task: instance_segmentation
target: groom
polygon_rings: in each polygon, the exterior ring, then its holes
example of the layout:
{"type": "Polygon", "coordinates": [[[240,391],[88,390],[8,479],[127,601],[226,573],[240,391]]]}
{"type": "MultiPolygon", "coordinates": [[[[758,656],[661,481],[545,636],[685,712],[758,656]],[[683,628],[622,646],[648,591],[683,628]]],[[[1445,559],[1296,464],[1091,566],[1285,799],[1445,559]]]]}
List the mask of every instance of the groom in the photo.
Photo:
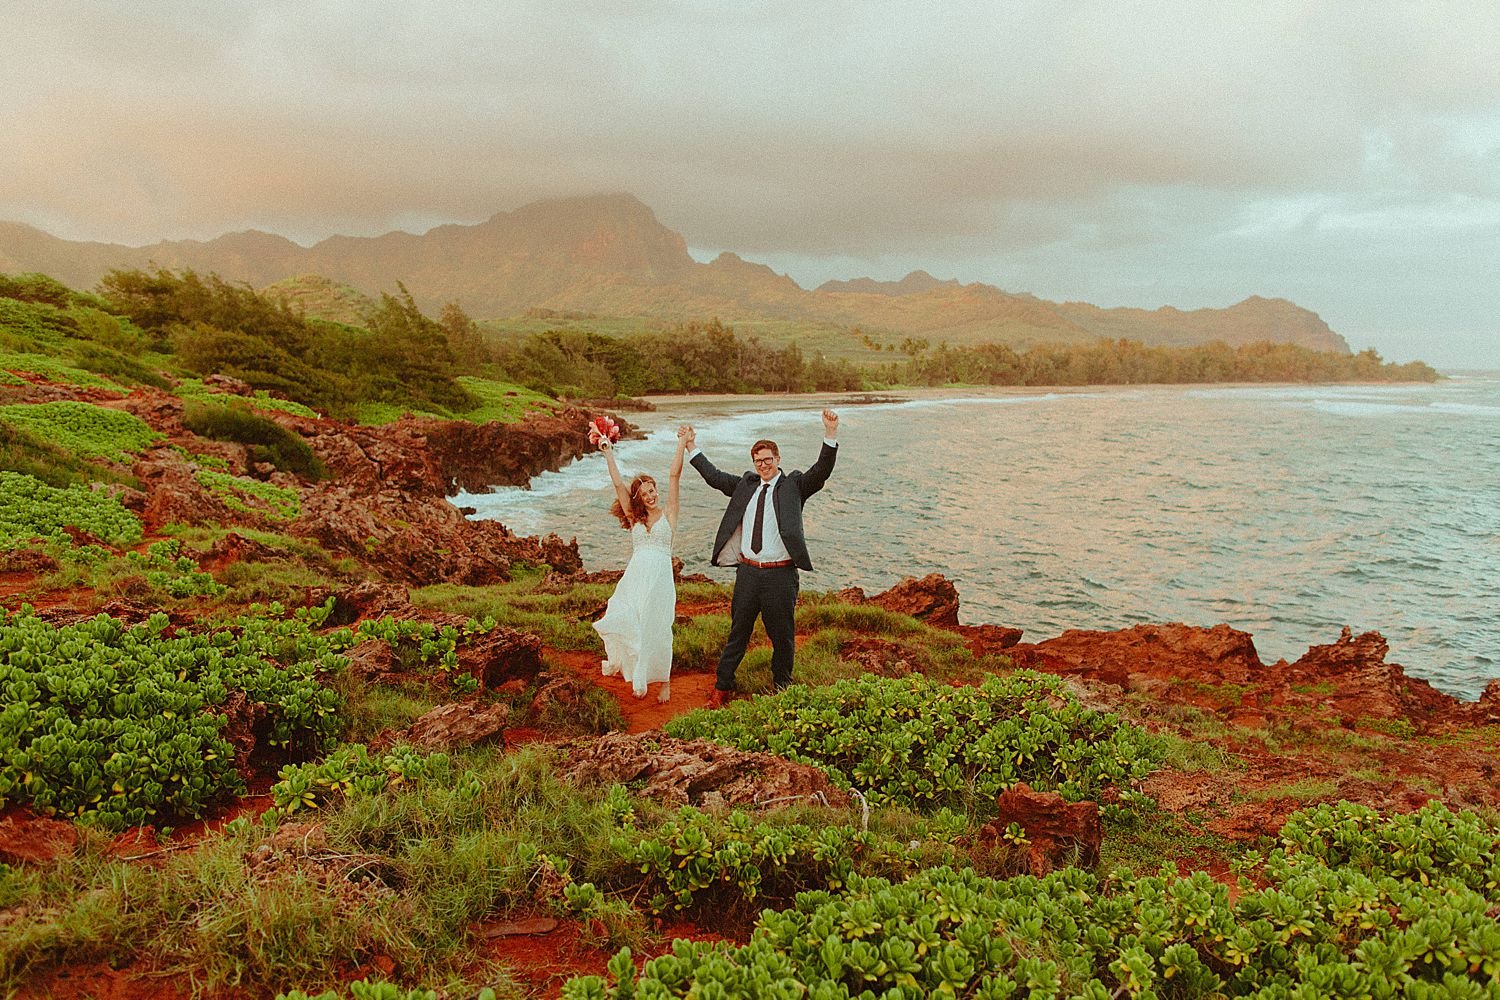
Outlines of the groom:
{"type": "Polygon", "coordinates": [[[717,469],[695,446],[693,428],[682,428],[690,463],[710,486],[731,497],[714,541],[712,564],[737,567],[731,607],[731,628],[718,665],[716,684],[707,701],[707,708],[721,708],[734,691],[735,673],[743,657],[757,617],[761,618],[774,649],[771,662],[773,685],[778,692],[791,684],[794,653],[794,611],[799,588],[798,569],[812,570],[803,533],[802,508],[806,500],[824,486],[836,462],[838,415],[826,408],[822,413],[825,436],[819,457],[807,471],[781,472],[778,447],[772,440],[758,440],[749,451],[755,469],[736,476],[717,469]]]}

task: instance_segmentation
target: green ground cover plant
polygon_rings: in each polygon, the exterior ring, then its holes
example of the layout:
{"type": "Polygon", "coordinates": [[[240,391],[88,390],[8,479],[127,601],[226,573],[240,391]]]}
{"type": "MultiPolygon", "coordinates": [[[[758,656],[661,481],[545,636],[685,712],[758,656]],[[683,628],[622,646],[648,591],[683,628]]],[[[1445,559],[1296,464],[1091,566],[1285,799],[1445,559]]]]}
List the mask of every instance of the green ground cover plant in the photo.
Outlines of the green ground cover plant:
{"type": "Polygon", "coordinates": [[[92,483],[121,483],[135,488],[140,485],[135,478],[116,466],[82,457],[66,448],[27,429],[0,421],[0,469],[30,475],[51,486],[62,487],[92,483]]]}
{"type": "Polygon", "coordinates": [[[293,521],[300,515],[300,496],[295,488],[279,486],[263,481],[200,468],[193,474],[197,481],[222,499],[225,505],[233,510],[268,517],[277,521],[293,521]]]}
{"type": "MultiPolygon", "coordinates": [[[[124,393],[124,387],[110,379],[96,374],[81,367],[66,363],[53,356],[26,351],[0,350],[0,373],[23,372],[38,376],[54,383],[112,390],[124,393]]],[[[5,381],[13,385],[23,384],[24,380],[8,374],[5,381]]]]}
{"type": "Polygon", "coordinates": [[[72,527],[114,544],[125,545],[139,541],[142,535],[142,523],[112,495],[79,484],[62,488],[49,486],[32,476],[17,472],[0,471],[0,550],[28,545],[34,539],[45,539],[57,544],[71,545],[71,539],[62,529],[72,527]]]}
{"type": "Polygon", "coordinates": [[[692,713],[669,722],[664,731],[677,738],[707,738],[743,749],[769,752],[823,769],[839,786],[859,790],[874,807],[889,804],[925,808],[954,805],[972,812],[986,810],[998,792],[1021,781],[1073,800],[1096,798],[1106,787],[1117,791],[1118,801],[1103,808],[1106,815],[1126,815],[1141,796],[1130,787],[1153,770],[1161,753],[1147,733],[1112,716],[1083,709],[1058,679],[1025,672],[1003,677],[993,676],[976,686],[954,687],[919,674],[897,679],[866,676],[821,687],[797,685],[778,695],[737,702],[720,711],[692,713]]]}
{"type": "Polygon", "coordinates": [[[105,614],[74,626],[53,627],[24,607],[14,615],[0,609],[0,689],[5,707],[0,713],[0,802],[24,802],[43,814],[69,815],[111,829],[201,815],[208,804],[245,789],[234,767],[234,750],[221,736],[227,718],[217,710],[236,690],[266,711],[265,743],[291,754],[310,754],[325,748],[337,732],[338,696],[318,682],[316,673],[331,664],[303,658],[279,664],[266,655],[274,637],[272,630],[167,635],[168,619],[162,613],[133,628],[105,614]]]}
{"type": "Polygon", "coordinates": [[[1474,889],[1475,872],[1495,865],[1496,826],[1472,814],[1453,815],[1438,805],[1408,817],[1381,818],[1340,806],[1293,815],[1283,844],[1259,868],[1260,885],[1243,880],[1232,902],[1229,887],[1200,872],[1184,877],[1170,866],[1142,878],[1119,872],[1103,877],[1072,868],[1040,878],[988,879],[965,869],[935,867],[902,882],[853,874],[844,890],[803,892],[791,909],[763,911],[748,946],[677,941],[672,954],[650,960],[639,974],[625,952],[609,964],[610,980],[580,976],[563,987],[566,1000],[612,1000],[623,997],[781,996],[830,998],[1013,997],[1254,997],[1271,1000],[1311,997],[1494,997],[1500,994],[1500,926],[1494,914],[1500,893],[1492,882],[1474,889]],[[1415,869],[1375,861],[1415,832],[1420,841],[1460,831],[1476,857],[1433,856],[1415,869]],[[1328,824],[1351,817],[1337,851],[1320,850],[1328,824]]]}
{"type": "Polygon", "coordinates": [[[75,454],[89,458],[126,462],[134,455],[156,443],[162,437],[134,414],[76,401],[57,402],[0,406],[0,421],[25,430],[75,454]]]}
{"type": "MultiPolygon", "coordinates": [[[[457,647],[467,636],[494,626],[477,622],[466,632],[430,623],[388,618],[363,621],[356,627],[317,631],[332,609],[332,600],[320,607],[300,609],[289,616],[281,606],[254,607],[214,629],[166,636],[167,616],[158,613],[148,622],[131,628],[105,614],[75,626],[53,627],[24,607],[13,615],[0,610],[0,689],[5,707],[0,713],[0,801],[26,802],[42,813],[72,815],[112,828],[154,821],[153,817],[197,817],[207,804],[244,789],[233,767],[233,752],[220,734],[226,718],[215,710],[236,690],[266,711],[260,734],[265,745],[296,760],[326,750],[342,729],[340,696],[319,677],[338,672],[346,664],[340,653],[368,639],[382,639],[413,665],[431,664],[442,674],[457,668],[457,647]]],[[[176,540],[160,544],[155,557],[176,562],[176,540]]]]}
{"type": "Polygon", "coordinates": [[[162,591],[172,598],[211,597],[223,596],[229,588],[219,583],[209,574],[200,570],[198,565],[191,557],[184,555],[181,540],[169,539],[150,544],[146,553],[127,552],[124,561],[131,568],[140,572],[149,585],[162,591]]]}

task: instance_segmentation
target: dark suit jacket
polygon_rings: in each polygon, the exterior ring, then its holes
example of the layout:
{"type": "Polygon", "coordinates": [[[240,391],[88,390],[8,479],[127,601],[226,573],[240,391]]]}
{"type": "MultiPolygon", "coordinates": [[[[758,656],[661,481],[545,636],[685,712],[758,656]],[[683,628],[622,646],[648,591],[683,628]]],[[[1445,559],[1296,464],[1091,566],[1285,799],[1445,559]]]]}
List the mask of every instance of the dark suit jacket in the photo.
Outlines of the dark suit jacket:
{"type": "MultiPolygon", "coordinates": [[[[823,443],[817,462],[806,471],[783,472],[772,495],[782,541],[796,566],[807,571],[812,569],[803,533],[802,507],[807,499],[823,488],[834,467],[838,449],[823,443]]],[[[762,480],[755,472],[748,471],[737,477],[717,469],[701,451],[690,462],[709,485],[730,497],[730,502],[720,523],[711,555],[711,563],[721,566],[734,566],[739,557],[743,515],[762,480]]]]}

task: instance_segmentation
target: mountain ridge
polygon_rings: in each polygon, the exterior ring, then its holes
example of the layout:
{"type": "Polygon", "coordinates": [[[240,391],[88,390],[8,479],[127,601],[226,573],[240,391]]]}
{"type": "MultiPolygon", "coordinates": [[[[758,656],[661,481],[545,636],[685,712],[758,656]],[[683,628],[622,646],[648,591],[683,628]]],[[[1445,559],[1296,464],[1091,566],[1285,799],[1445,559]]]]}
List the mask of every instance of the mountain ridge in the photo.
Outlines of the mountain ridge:
{"type": "Polygon", "coordinates": [[[1264,339],[1349,354],[1349,346],[1313,312],[1286,300],[1251,295],[1224,309],[1101,307],[1082,302],[1056,303],[979,282],[964,284],[917,269],[896,282],[857,277],[804,289],[793,278],[727,250],[707,264],[693,260],[683,236],[660,223],[651,208],[629,193],[538,200],[474,224],[446,223],[419,234],[398,230],[371,237],[334,235],[305,247],[277,234],[249,228],[207,240],[163,241],[142,247],[60,239],[25,223],[0,222],[0,272],[41,271],[77,288],[91,287],[111,268],[189,268],[262,287],[312,273],[370,296],[393,291],[399,281],[429,313],[454,300],[478,319],[513,317],[540,308],[671,322],[716,316],[729,323],[767,320],[860,328],[864,331],[968,344],[997,340],[1021,348],[1049,342],[1078,343],[1105,337],[1137,340],[1149,345],[1180,346],[1222,340],[1232,346],[1264,339]]]}

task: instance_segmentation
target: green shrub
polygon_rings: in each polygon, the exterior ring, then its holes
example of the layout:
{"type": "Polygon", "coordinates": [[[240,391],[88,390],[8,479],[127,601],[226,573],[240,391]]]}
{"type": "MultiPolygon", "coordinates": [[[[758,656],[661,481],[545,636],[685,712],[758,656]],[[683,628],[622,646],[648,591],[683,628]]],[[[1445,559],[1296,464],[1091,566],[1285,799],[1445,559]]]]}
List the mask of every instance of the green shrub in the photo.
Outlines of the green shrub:
{"type": "Polygon", "coordinates": [[[61,308],[70,304],[74,294],[71,289],[54,279],[44,274],[32,272],[12,275],[0,273],[0,298],[7,298],[29,303],[44,303],[61,308]]]}
{"type": "Polygon", "coordinates": [[[1104,806],[1105,815],[1127,815],[1140,796],[1130,786],[1153,770],[1161,751],[1147,733],[1112,716],[1084,709],[1057,678],[1026,672],[1004,677],[991,676],[978,686],[951,686],[919,674],[897,679],[866,676],[821,687],[795,685],[779,695],[736,702],[716,712],[695,712],[666,724],[667,734],[686,739],[701,737],[749,750],[769,752],[823,769],[840,786],[861,791],[872,805],[894,804],[917,808],[966,807],[977,812],[991,808],[997,793],[1022,781],[1072,801],[1096,797],[1107,787],[1117,791],[1119,804],[1104,806]]]}
{"type": "Polygon", "coordinates": [[[165,390],[171,390],[171,384],[161,373],[115,349],[101,345],[87,344],[81,346],[73,352],[73,358],[79,368],[125,382],[149,385],[165,390]]]}
{"type": "Polygon", "coordinates": [[[252,460],[269,462],[277,468],[316,482],[326,475],[326,470],[307,443],[300,436],[269,419],[253,412],[245,405],[227,406],[209,402],[189,401],[185,407],[184,426],[197,435],[211,439],[233,441],[250,447],[252,460]]]}

